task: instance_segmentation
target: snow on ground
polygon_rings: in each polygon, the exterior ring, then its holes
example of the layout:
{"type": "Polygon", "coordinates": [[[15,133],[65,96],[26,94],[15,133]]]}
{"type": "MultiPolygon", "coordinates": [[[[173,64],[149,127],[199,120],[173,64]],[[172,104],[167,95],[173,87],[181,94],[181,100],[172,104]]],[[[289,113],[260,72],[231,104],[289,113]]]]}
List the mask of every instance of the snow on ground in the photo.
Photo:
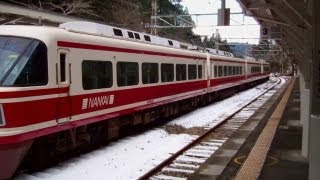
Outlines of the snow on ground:
{"type": "Polygon", "coordinates": [[[43,179],[54,180],[61,179],[65,180],[78,179],[76,180],[115,179],[136,179],[160,163],[171,155],[170,153],[175,152],[182,148],[186,144],[192,141],[194,137],[185,134],[179,135],[170,135],[163,130],[159,129],[154,129],[143,134],[132,137],[125,138],[116,142],[112,143],[108,146],[63,163],[56,167],[31,175],[22,175],[16,179],[31,180],[43,179]]]}
{"type": "MultiPolygon", "coordinates": [[[[56,180],[56,179],[71,180],[75,179],[80,180],[110,179],[115,180],[120,180],[137,179],[161,162],[190,142],[196,137],[185,134],[169,134],[160,128],[156,128],[142,134],[125,138],[112,143],[108,146],[62,163],[55,167],[31,175],[23,174],[16,178],[19,180],[37,180],[41,179],[56,180]]],[[[175,124],[182,125],[186,127],[197,127],[215,124],[232,111],[236,111],[239,107],[257,96],[261,92],[266,90],[272,83],[269,81],[250,90],[245,91],[227,99],[200,109],[178,118],[169,124],[175,124]]]]}
{"type": "Polygon", "coordinates": [[[223,120],[228,116],[232,114],[238,110],[249,101],[253,100],[255,98],[261,94],[261,91],[266,91],[271,84],[275,83],[269,81],[265,83],[257,86],[249,90],[241,92],[231,97],[203,108],[199,109],[187,114],[180,117],[170,122],[169,125],[180,125],[189,128],[194,127],[213,126],[217,124],[223,120]]]}

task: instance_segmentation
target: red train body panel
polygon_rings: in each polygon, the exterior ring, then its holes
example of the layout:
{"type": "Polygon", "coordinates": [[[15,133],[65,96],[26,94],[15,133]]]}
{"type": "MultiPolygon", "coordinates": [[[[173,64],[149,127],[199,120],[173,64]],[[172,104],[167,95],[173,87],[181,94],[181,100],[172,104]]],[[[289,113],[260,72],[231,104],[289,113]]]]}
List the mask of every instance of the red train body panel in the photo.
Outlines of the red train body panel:
{"type": "MultiPolygon", "coordinates": [[[[10,178],[34,140],[40,137],[113,118],[179,101],[190,98],[202,96],[223,89],[246,83],[268,78],[269,64],[263,61],[242,60],[234,57],[188,50],[176,47],[178,42],[174,41],[174,47],[116,37],[103,37],[94,34],[69,31],[61,28],[25,26],[1,26],[0,31],[0,41],[3,45],[0,51],[0,56],[8,59],[0,59],[0,162],[8,165],[7,169],[0,168],[0,179],[10,178]],[[88,71],[88,67],[95,67],[96,69],[88,71]],[[24,42],[26,47],[21,47],[24,42]]],[[[159,40],[173,41],[163,38],[159,40]]],[[[123,34],[129,30],[122,30],[123,34]]]]}

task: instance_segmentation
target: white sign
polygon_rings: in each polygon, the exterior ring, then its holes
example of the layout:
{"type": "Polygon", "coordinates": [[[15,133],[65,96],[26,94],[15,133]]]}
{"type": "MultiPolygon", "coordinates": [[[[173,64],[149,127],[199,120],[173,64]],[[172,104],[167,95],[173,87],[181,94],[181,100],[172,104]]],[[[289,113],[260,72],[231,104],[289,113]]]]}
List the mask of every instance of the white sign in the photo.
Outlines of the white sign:
{"type": "Polygon", "coordinates": [[[260,38],[263,40],[270,39],[277,40],[281,40],[281,27],[279,26],[261,26],[260,33],[260,38]]]}

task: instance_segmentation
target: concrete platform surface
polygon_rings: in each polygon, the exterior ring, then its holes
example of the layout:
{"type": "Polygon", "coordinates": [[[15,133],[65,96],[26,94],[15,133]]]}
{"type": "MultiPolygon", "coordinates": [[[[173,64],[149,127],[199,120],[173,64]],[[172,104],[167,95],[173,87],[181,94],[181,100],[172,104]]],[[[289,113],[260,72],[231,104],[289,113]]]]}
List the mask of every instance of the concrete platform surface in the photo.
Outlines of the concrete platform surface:
{"type": "MultiPolygon", "coordinates": [[[[258,179],[274,180],[281,179],[299,180],[308,179],[308,163],[306,159],[301,156],[301,151],[302,131],[300,123],[300,100],[299,81],[295,80],[294,88],[290,96],[282,118],[278,127],[274,138],[266,159],[264,166],[258,179]]],[[[212,179],[225,180],[234,179],[243,163],[246,159],[260,134],[264,128],[267,121],[273,112],[276,106],[285,92],[285,88],[283,88],[272,97],[245,123],[224,143],[222,147],[207,160],[189,179],[203,180],[212,179]]]]}

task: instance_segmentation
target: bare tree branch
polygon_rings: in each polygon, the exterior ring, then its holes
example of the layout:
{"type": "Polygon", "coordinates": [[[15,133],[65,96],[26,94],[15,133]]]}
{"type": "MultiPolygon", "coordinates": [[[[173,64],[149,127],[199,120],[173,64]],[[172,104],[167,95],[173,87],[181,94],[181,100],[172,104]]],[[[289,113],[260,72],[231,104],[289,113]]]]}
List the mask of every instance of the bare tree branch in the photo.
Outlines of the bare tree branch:
{"type": "Polygon", "coordinates": [[[59,11],[63,14],[65,15],[76,14],[86,14],[95,15],[92,10],[92,6],[90,1],[80,0],[76,0],[58,1],[60,2],[50,0],[45,3],[49,10],[59,11]]]}

